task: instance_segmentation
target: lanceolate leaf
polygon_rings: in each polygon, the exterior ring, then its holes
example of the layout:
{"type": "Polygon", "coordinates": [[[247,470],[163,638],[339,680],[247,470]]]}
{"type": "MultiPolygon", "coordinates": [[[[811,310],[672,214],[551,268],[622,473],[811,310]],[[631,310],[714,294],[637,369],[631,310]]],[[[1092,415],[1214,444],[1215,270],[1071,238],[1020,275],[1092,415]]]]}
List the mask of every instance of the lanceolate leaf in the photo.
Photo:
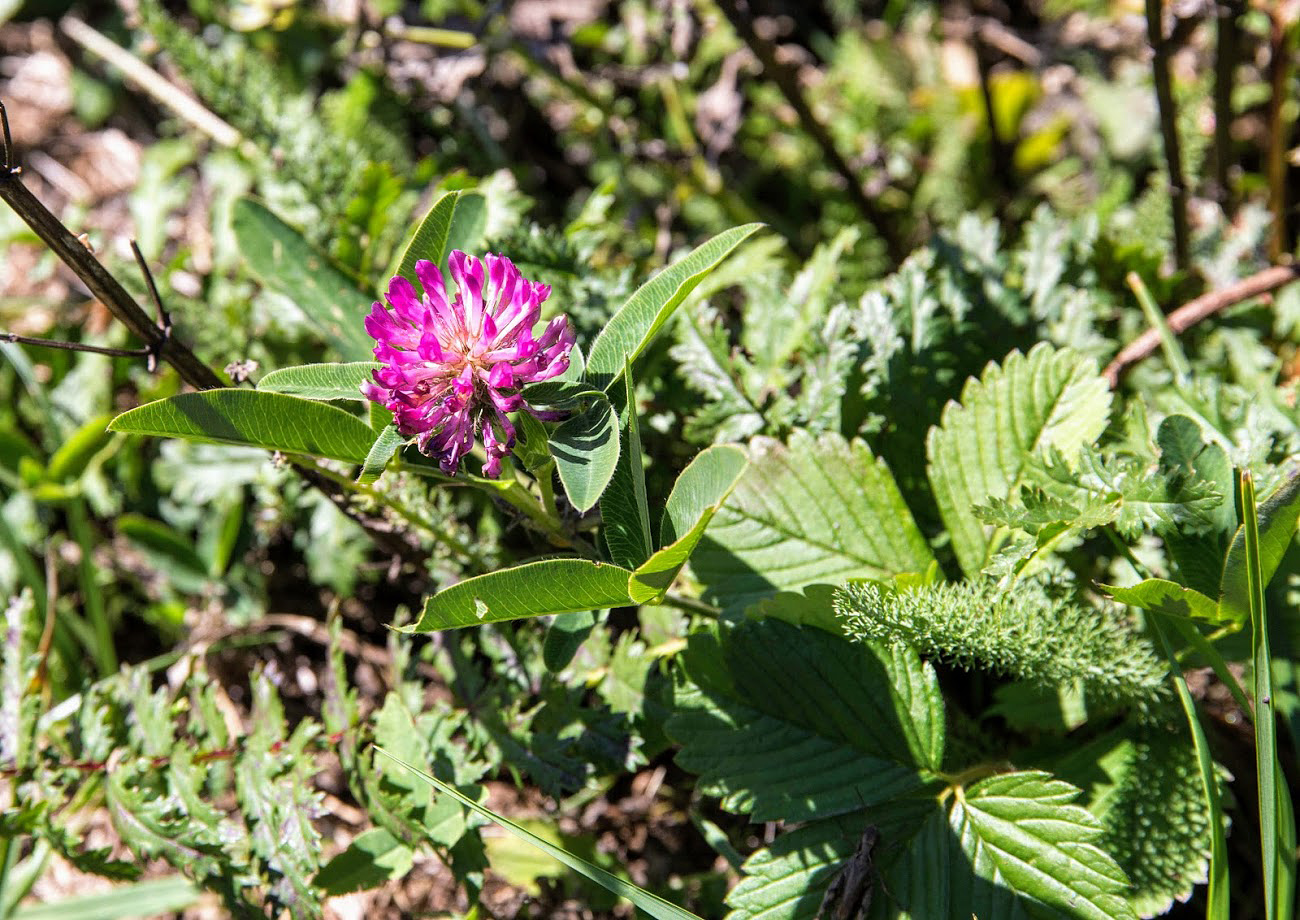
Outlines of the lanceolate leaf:
{"type": "Polygon", "coordinates": [[[463,806],[496,823],[515,836],[531,844],[578,873],[613,893],[630,901],[640,910],[656,920],[702,920],[699,917],[568,852],[463,795],[452,786],[378,748],[380,752],[444,794],[453,798],[463,806]]]}
{"type": "Polygon", "coordinates": [[[506,621],[548,614],[584,611],[629,605],[627,586],[631,572],[621,567],[583,559],[567,558],[534,562],[468,579],[443,590],[427,599],[421,618],[408,632],[425,632],[506,621]]]}
{"type": "Polygon", "coordinates": [[[943,412],[941,424],[928,435],[929,477],[939,508],[961,566],[968,575],[980,572],[988,561],[991,535],[973,509],[994,499],[1006,499],[1014,492],[1029,458],[1039,451],[1054,447],[1069,462],[1083,444],[1091,444],[1106,427],[1111,401],[1109,389],[1091,361],[1069,350],[1056,350],[1042,343],[1025,355],[1015,351],[1000,365],[989,364],[979,381],[970,380],[963,390],[960,404],[950,403],[943,412]]]}
{"type": "Polygon", "coordinates": [[[312,364],[279,369],[266,374],[258,383],[257,388],[262,391],[275,392],[307,399],[320,400],[346,400],[364,402],[368,401],[361,391],[361,385],[371,380],[372,372],[382,366],[377,363],[368,361],[333,364],[312,364]]]}
{"type": "Polygon", "coordinates": [[[374,432],[356,417],[336,407],[277,393],[229,388],[183,394],[143,405],[120,415],[110,425],[111,430],[206,442],[248,446],[357,463],[364,461],[374,439],[374,432]]]}
{"type": "Polygon", "coordinates": [[[795,627],[776,620],[760,620],[693,634],[682,662],[688,682],[680,690],[667,732],[684,746],[677,759],[681,767],[701,775],[700,791],[722,798],[722,807],[758,821],[819,819],[858,810],[921,788],[943,761],[944,717],[936,676],[910,649],[851,642],[817,629],[795,627]]]}
{"type": "Polygon", "coordinates": [[[643,285],[621,306],[594,342],[587,360],[586,377],[592,384],[607,390],[623,370],[625,363],[633,363],[676,309],[704,277],[743,242],[763,226],[756,223],[741,226],[720,233],[665,269],[643,285]]]}
{"type": "Polygon", "coordinates": [[[745,452],[736,447],[723,445],[709,448],[698,455],[679,477],[669,497],[663,520],[663,547],[635,570],[629,585],[629,594],[640,604],[662,597],[695,549],[715,515],[731,493],[747,463],[745,452]]]}
{"type": "Polygon", "coordinates": [[[393,456],[406,440],[394,425],[389,425],[380,431],[365,459],[358,477],[358,482],[364,484],[372,483],[378,479],[393,456]]]}
{"type": "Polygon", "coordinates": [[[611,402],[619,415],[621,451],[616,468],[600,504],[604,538],[612,560],[618,564],[635,569],[645,562],[653,551],[641,447],[639,424],[633,381],[629,368],[623,376],[625,386],[611,391],[611,402]]]}
{"type": "Polygon", "coordinates": [[[298,231],[286,224],[259,202],[248,197],[235,202],[232,218],[232,227],[241,252],[250,269],[266,287],[291,299],[315,323],[321,334],[345,359],[359,361],[369,357],[374,344],[364,329],[363,320],[373,299],[359,288],[354,281],[325,256],[313,249],[298,231]]]}
{"type": "Polygon", "coordinates": [[[848,442],[833,433],[816,438],[802,431],[792,434],[788,446],[769,438],[756,438],[749,444],[749,465],[692,556],[691,569],[705,587],[705,599],[735,611],[776,593],[818,583],[839,584],[850,578],[882,578],[905,572],[925,572],[934,557],[904,502],[888,468],[860,442],[848,442]]]}
{"type": "Polygon", "coordinates": [[[620,444],[617,415],[609,400],[602,398],[592,402],[587,410],[566,420],[551,435],[550,446],[565,492],[576,509],[584,512],[596,505],[612,478],[619,458],[620,444]]]}
{"type": "Polygon", "coordinates": [[[454,250],[468,251],[481,241],[486,223],[486,199],[480,192],[466,190],[447,192],[434,203],[406,247],[393,274],[401,275],[418,284],[414,271],[415,263],[420,260],[429,260],[441,269],[445,269],[448,255],[454,250]]]}

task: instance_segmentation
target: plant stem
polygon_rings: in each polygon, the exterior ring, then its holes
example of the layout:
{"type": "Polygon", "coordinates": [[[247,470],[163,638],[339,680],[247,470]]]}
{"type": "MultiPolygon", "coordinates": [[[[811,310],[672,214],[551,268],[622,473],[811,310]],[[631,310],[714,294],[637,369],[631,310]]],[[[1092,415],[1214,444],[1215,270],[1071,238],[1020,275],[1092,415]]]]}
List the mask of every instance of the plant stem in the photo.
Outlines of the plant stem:
{"type": "Polygon", "coordinates": [[[1164,33],[1162,18],[1162,0],[1145,0],[1145,6],[1149,40],[1153,50],[1153,75],[1158,103],[1160,124],[1169,185],[1174,241],[1175,265],[1179,271],[1190,270],[1190,239],[1187,214],[1187,189],[1182,170],[1181,150],[1177,128],[1177,114],[1173,97],[1170,72],[1170,45],[1164,33]]]}
{"type": "MultiPolygon", "coordinates": [[[[388,493],[382,494],[371,485],[363,484],[320,465],[310,465],[311,472],[332,482],[356,494],[364,496],[391,510],[410,524],[428,533],[438,542],[464,557],[479,571],[486,571],[487,563],[474,548],[449,531],[439,527],[388,493]]],[[[294,464],[300,469],[308,467],[304,461],[299,461],[294,464]]]]}
{"type": "Polygon", "coordinates": [[[665,594],[661,604],[673,607],[686,611],[716,618],[721,612],[721,608],[709,604],[701,600],[669,592],[665,594]]]}

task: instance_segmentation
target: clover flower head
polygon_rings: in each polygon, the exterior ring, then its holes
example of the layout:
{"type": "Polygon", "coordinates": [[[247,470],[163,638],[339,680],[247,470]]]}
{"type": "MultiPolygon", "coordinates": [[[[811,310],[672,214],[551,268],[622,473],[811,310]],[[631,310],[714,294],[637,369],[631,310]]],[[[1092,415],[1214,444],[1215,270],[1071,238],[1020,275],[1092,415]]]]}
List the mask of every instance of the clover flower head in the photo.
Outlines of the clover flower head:
{"type": "Polygon", "coordinates": [[[453,299],[448,298],[441,271],[429,261],[416,262],[415,273],[424,293],[420,297],[411,282],[402,276],[392,277],[385,297],[392,310],[375,301],[364,328],[376,341],[374,356],[383,365],[362,388],[365,396],[391,410],[400,434],[416,438],[419,450],[438,461],[443,471],[452,474],[479,436],[487,455],[482,474],[495,479],[515,443],[516,432],[507,414],[522,408],[540,417],[550,417],[527,406],[520,391],[525,384],[552,379],[567,371],[575,336],[566,316],[555,316],[537,338],[532,333],[551,287],[524,279],[509,258],[490,254],[483,260],[454,250],[447,266],[457,289],[453,299]]]}

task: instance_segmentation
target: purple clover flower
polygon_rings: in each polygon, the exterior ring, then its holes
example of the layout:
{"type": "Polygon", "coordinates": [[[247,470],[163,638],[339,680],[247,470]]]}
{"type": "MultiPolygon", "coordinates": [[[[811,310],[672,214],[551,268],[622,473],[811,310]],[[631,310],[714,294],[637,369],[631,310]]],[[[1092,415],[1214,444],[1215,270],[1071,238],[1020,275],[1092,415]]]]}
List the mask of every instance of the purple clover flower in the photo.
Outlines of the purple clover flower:
{"type": "Polygon", "coordinates": [[[414,271],[425,293],[419,298],[412,283],[402,276],[392,277],[385,297],[393,311],[376,301],[364,325],[376,342],[374,357],[383,365],[362,388],[365,396],[392,411],[400,434],[417,439],[418,450],[437,460],[443,471],[452,475],[479,435],[487,455],[482,475],[495,479],[515,443],[515,430],[506,414],[521,408],[546,418],[524,402],[520,389],[524,384],[553,379],[567,370],[575,336],[566,316],[554,317],[537,339],[532,334],[550,290],[550,285],[525,280],[508,257],[488,254],[484,261],[456,250],[449,257],[449,269],[458,291],[449,303],[440,270],[428,260],[417,261],[414,271]]]}

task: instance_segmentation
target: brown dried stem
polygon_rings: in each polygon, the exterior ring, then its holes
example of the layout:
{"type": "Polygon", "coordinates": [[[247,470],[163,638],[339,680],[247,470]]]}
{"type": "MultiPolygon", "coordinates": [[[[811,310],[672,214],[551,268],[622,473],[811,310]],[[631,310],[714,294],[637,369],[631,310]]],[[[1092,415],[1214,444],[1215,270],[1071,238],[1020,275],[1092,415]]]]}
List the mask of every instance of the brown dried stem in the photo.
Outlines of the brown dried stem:
{"type": "Polygon", "coordinates": [[[1153,49],[1153,74],[1158,104],[1160,125],[1169,184],[1176,267],[1183,272],[1190,269],[1190,237],[1187,213],[1188,191],[1182,169],[1181,147],[1177,130],[1177,113],[1173,96],[1170,72],[1171,43],[1164,33],[1162,14],[1162,0],[1145,0],[1145,5],[1149,39],[1153,49]]]}
{"type": "MultiPolygon", "coordinates": [[[[1271,292],[1300,278],[1300,267],[1288,265],[1276,265],[1222,289],[1204,294],[1170,313],[1167,318],[1168,327],[1175,334],[1180,334],[1196,324],[1236,304],[1271,292]]],[[[1157,350],[1161,341],[1158,330],[1149,329],[1121,350],[1102,372],[1112,389],[1116,388],[1120,377],[1126,369],[1157,350]]]]}

